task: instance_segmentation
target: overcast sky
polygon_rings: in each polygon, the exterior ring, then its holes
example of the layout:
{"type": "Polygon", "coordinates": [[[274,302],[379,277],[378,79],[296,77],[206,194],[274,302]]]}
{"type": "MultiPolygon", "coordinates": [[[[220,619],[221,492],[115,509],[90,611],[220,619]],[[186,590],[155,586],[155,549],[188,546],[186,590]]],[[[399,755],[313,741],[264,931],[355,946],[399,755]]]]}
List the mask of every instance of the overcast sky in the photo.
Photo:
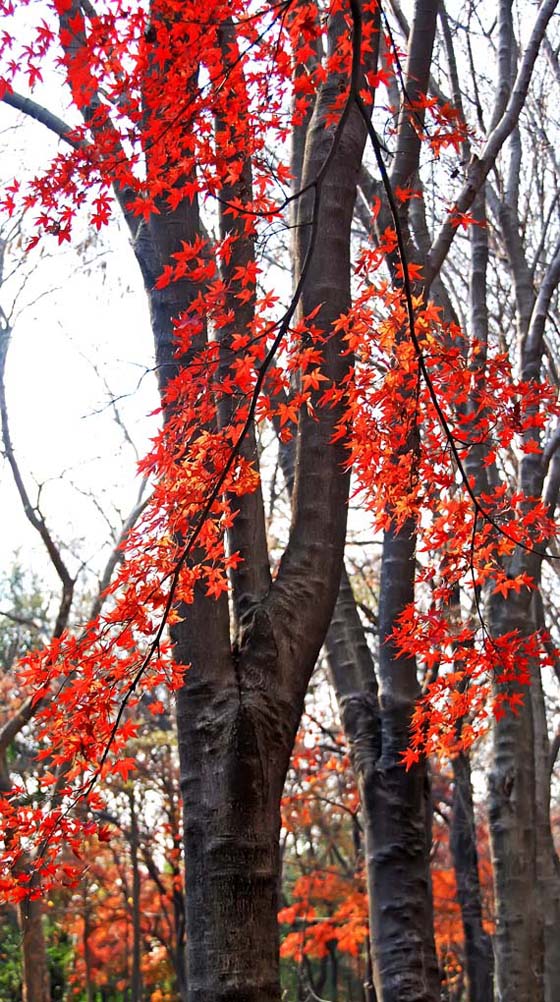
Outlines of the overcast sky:
{"type": "MultiPolygon", "coordinates": [[[[47,238],[42,251],[30,251],[9,283],[0,290],[0,302],[7,313],[25,277],[26,283],[19,296],[6,373],[7,394],[13,444],[33,501],[37,499],[37,485],[41,483],[41,509],[55,536],[71,549],[70,564],[74,571],[84,559],[96,570],[103,564],[103,548],[110,534],[102,511],[114,525],[130,510],[137,492],[135,449],[141,456],[157,426],[157,419],[146,417],[158,404],[153,367],[153,350],[146,299],[127,235],[117,219],[96,240],[81,247],[58,247],[56,237],[47,238]],[[111,399],[114,395],[126,433],[118,426],[111,399]],[[135,448],[125,440],[129,435],[135,448]]],[[[57,146],[43,127],[31,122],[12,128],[21,119],[10,109],[0,103],[0,180],[28,175],[47,161],[57,146]]],[[[16,550],[23,565],[31,562],[35,569],[45,569],[40,542],[24,518],[8,464],[4,459],[0,467],[0,506],[4,531],[0,536],[0,566],[6,571],[16,550]]],[[[77,227],[75,243],[83,245],[89,233],[85,224],[77,227]]],[[[25,224],[28,233],[33,229],[31,218],[25,224]]]]}

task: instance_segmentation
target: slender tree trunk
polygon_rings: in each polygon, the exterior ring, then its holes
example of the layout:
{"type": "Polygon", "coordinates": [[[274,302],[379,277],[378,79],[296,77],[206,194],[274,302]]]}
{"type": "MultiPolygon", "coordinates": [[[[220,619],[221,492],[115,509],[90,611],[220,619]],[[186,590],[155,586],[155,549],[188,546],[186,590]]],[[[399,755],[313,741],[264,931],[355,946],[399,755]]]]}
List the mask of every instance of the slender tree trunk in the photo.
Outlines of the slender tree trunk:
{"type": "MultiPolygon", "coordinates": [[[[43,924],[43,904],[41,898],[29,898],[21,901],[17,907],[18,923],[21,936],[22,966],[23,970],[22,985],[22,1002],[50,1002],[51,998],[47,952],[43,924]]],[[[11,790],[11,783],[7,763],[5,748],[0,748],[0,794],[5,794],[11,790]]],[[[24,856],[19,860],[18,867],[22,870],[32,871],[32,862],[24,856]]]]}
{"type": "MultiPolygon", "coordinates": [[[[90,915],[90,905],[87,894],[88,890],[87,885],[84,886],[83,903],[84,924],[83,933],[84,967],[85,967],[86,993],[87,1002],[93,1002],[94,998],[94,987],[92,977],[92,967],[90,941],[91,930],[90,915]]],[[[128,938],[128,920],[127,922],[127,940],[128,938]]]]}
{"type": "Polygon", "coordinates": [[[540,905],[544,919],[545,977],[545,1002],[554,1002],[560,998],[560,865],[552,837],[550,821],[550,750],[541,677],[538,666],[534,666],[530,695],[534,735],[535,768],[536,834],[536,850],[540,905]]]}
{"type": "MultiPolygon", "coordinates": [[[[496,924],[496,984],[499,1002],[514,999],[518,1002],[544,1002],[544,941],[543,916],[539,899],[536,857],[536,823],[537,813],[534,750],[535,737],[530,693],[526,697],[516,715],[508,711],[494,722],[494,759],[489,781],[489,815],[495,888],[496,924]]],[[[496,637],[516,627],[523,633],[527,632],[528,600],[515,602],[511,597],[507,602],[494,595],[491,602],[492,633],[496,637]]]]}
{"type": "Polygon", "coordinates": [[[141,935],[141,880],[139,864],[139,834],[134,793],[132,789],[129,794],[130,816],[130,844],[132,879],[132,913],[133,943],[131,977],[131,1002],[142,1002],[142,986],[141,963],[142,942],[141,935]]]}
{"type": "Polygon", "coordinates": [[[186,957],[185,926],[185,905],[184,896],[178,888],[174,887],[173,892],[173,908],[175,941],[173,949],[173,961],[177,984],[177,991],[180,1002],[186,1002],[187,996],[186,957]]]}
{"type": "Polygon", "coordinates": [[[23,981],[22,986],[22,1002],[51,1002],[50,986],[46,948],[43,926],[43,907],[41,899],[29,899],[21,902],[18,907],[19,921],[22,939],[23,981]]]}
{"type": "MultiPolygon", "coordinates": [[[[560,927],[557,903],[560,897],[560,883],[552,851],[549,807],[548,740],[538,665],[530,664],[534,692],[527,692],[518,714],[507,712],[494,723],[494,764],[490,779],[490,818],[497,918],[496,947],[496,980],[500,1001],[510,997],[529,1002],[556,998],[558,984],[560,927]]],[[[535,293],[520,235],[515,174],[519,145],[515,142],[512,153],[512,183],[504,204],[498,204],[498,213],[514,279],[521,358],[521,377],[528,385],[540,379],[545,346],[544,335],[551,302],[560,281],[560,252],[556,248],[535,293]]],[[[489,604],[491,630],[495,637],[517,630],[520,636],[527,635],[541,625],[538,610],[525,589],[518,595],[511,595],[505,600],[492,595],[489,604]]],[[[524,434],[526,447],[519,468],[519,487],[527,498],[542,496],[546,467],[539,446],[539,431],[531,427],[524,434]]],[[[518,548],[506,564],[509,576],[528,572],[536,587],[540,585],[541,557],[532,550],[518,548]]],[[[547,499],[553,515],[557,497],[547,499]]]]}
{"type": "MultiPolygon", "coordinates": [[[[379,606],[379,658],[380,754],[373,773],[364,787],[364,799],[367,805],[366,848],[374,978],[379,1002],[435,1002],[439,997],[439,976],[433,933],[433,919],[429,855],[431,840],[431,807],[427,763],[423,760],[404,770],[401,757],[409,745],[411,717],[420,692],[415,661],[400,654],[395,644],[389,639],[401,613],[414,600],[416,524],[412,517],[398,529],[394,524],[384,533],[379,606]]],[[[409,186],[417,172],[420,147],[418,124],[410,114],[410,103],[427,92],[438,5],[434,0],[416,0],[406,70],[406,97],[402,100],[394,164],[390,180],[392,189],[409,186]]],[[[419,449],[414,415],[403,414],[403,420],[411,422],[408,435],[399,453],[413,459],[419,449]]],[[[408,254],[412,244],[409,238],[409,220],[406,205],[398,209],[401,234],[408,254]]]]}
{"type": "Polygon", "coordinates": [[[413,600],[415,547],[414,526],[406,523],[400,532],[386,531],[384,540],[379,611],[380,659],[381,755],[376,765],[375,775],[363,792],[367,803],[366,846],[369,891],[372,897],[371,914],[373,961],[377,993],[381,1002],[431,1002],[439,997],[439,976],[434,944],[431,887],[429,865],[431,810],[427,763],[423,760],[405,771],[401,756],[409,745],[411,716],[420,693],[414,660],[401,657],[389,638],[399,613],[413,600]]]}
{"type": "MultiPolygon", "coordinates": [[[[383,697],[379,698],[373,659],[368,647],[347,576],[343,575],[336,608],[326,642],[327,655],[360,793],[364,828],[371,931],[371,965],[375,988],[367,996],[382,1002],[435,1002],[439,997],[439,978],[433,933],[432,895],[429,868],[431,809],[426,763],[420,763],[406,773],[399,754],[408,747],[410,717],[419,691],[414,663],[403,665],[389,645],[383,645],[388,680],[383,697]],[[404,670],[410,688],[408,699],[400,691],[404,670]],[[399,686],[391,689],[391,680],[399,686]]],[[[381,617],[398,599],[396,590],[406,576],[394,561],[390,569],[390,577],[381,584],[381,617]]],[[[400,559],[411,560],[412,539],[404,533],[399,544],[407,540],[400,559]]]]}
{"type": "Polygon", "coordinates": [[[450,838],[450,844],[456,877],[458,901],[460,905],[465,938],[465,952],[469,1002],[493,1002],[493,955],[491,939],[483,927],[476,833],[469,756],[461,751],[452,761],[454,781],[453,804],[450,838]]]}

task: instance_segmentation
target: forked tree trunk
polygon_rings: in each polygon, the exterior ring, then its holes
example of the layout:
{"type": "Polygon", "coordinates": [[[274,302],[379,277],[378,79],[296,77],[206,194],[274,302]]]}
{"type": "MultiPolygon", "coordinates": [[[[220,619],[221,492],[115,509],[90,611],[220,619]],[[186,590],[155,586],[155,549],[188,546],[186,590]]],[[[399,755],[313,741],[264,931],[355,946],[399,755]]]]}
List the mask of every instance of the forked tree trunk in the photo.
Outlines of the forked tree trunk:
{"type": "MultiPolygon", "coordinates": [[[[187,889],[187,988],[189,1002],[276,1002],[280,999],[277,913],[278,903],[280,799],[309,678],[324,638],[337,594],[344,546],[349,475],[344,471],[345,447],[332,441],[339,413],[316,406],[315,417],[302,410],[298,432],[299,448],[290,539],[274,584],[258,565],[266,551],[259,534],[265,520],[245,517],[256,498],[239,499],[240,512],[232,530],[232,549],[241,551],[244,586],[233,580],[235,645],[232,650],[227,600],[213,601],[197,587],[193,605],[182,610],[185,619],[172,628],[176,661],[190,665],[177,701],[187,889]]],[[[301,296],[301,311],[304,316],[319,308],[314,324],[330,334],[332,323],[350,307],[350,232],[358,175],[366,133],[357,109],[353,107],[333,150],[336,126],[325,121],[340,80],[329,80],[319,96],[310,128],[303,173],[310,195],[299,204],[298,276],[308,255],[309,233],[316,231],[301,296]],[[319,202],[313,196],[315,179],[321,175],[319,202]]],[[[163,205],[161,215],[151,218],[135,244],[150,298],[161,390],[185,361],[173,358],[172,318],[200,291],[184,281],[158,292],[153,281],[182,240],[192,240],[199,227],[195,200],[172,213],[163,205]]],[[[323,371],[338,384],[351,365],[336,337],[325,345],[323,371]]],[[[334,33],[349,30],[342,14],[332,18],[334,33]]],[[[238,315],[239,303],[232,294],[231,308],[238,315]]]]}

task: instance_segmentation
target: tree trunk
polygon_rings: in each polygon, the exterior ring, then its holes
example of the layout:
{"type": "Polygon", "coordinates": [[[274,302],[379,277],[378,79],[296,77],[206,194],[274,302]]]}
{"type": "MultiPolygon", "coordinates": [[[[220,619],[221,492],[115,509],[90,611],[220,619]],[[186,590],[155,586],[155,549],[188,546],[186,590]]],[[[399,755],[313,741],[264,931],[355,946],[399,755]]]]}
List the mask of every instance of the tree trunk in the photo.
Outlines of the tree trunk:
{"type": "MultiPolygon", "coordinates": [[[[245,581],[253,582],[249,591],[233,580],[235,644],[231,647],[228,601],[209,599],[198,585],[193,605],[181,610],[185,618],[172,629],[176,661],[190,665],[177,704],[187,888],[187,989],[190,1002],[276,1002],[280,999],[277,919],[278,897],[280,806],[283,785],[309,679],[326,632],[336,597],[343,555],[349,475],[343,468],[346,456],[344,444],[331,442],[340,412],[318,407],[312,418],[304,407],[300,414],[292,525],[288,544],[274,584],[254,566],[263,553],[262,539],[254,540],[265,520],[248,524],[241,509],[233,530],[245,581]]],[[[304,316],[315,310],[318,327],[331,335],[333,322],[350,307],[350,231],[358,175],[365,139],[365,128],[356,107],[348,113],[342,132],[326,122],[335,86],[330,78],[318,100],[311,126],[303,171],[310,195],[299,204],[300,221],[297,278],[306,270],[301,292],[301,311],[304,316]]],[[[154,329],[159,367],[171,376],[180,364],[172,359],[171,307],[152,289],[154,329]]],[[[323,372],[338,383],[349,370],[350,360],[338,338],[329,337],[324,348],[323,372]]],[[[168,258],[173,249],[163,219],[150,220],[153,235],[162,226],[163,251],[158,249],[156,258],[168,258]]],[[[332,18],[334,32],[349,31],[340,13],[332,18]]],[[[232,294],[231,308],[237,315],[239,303],[232,294]]],[[[355,25],[354,45],[359,45],[359,25],[355,25]]]]}
{"type": "Polygon", "coordinates": [[[539,668],[535,665],[530,692],[530,697],[534,732],[536,813],[535,817],[536,839],[536,854],[539,890],[539,903],[544,919],[545,979],[545,1002],[556,1002],[560,997],[560,866],[552,835],[550,821],[550,750],[542,685],[539,668]]]}
{"type": "MultiPolygon", "coordinates": [[[[494,759],[489,781],[489,816],[494,874],[496,919],[496,986],[500,1002],[511,999],[521,1002],[544,1002],[544,948],[543,917],[539,901],[536,859],[536,821],[537,815],[533,717],[530,694],[526,693],[523,703],[516,714],[508,711],[494,721],[494,759]]],[[[491,601],[492,632],[495,637],[516,627],[526,633],[528,614],[528,599],[515,601],[511,597],[507,602],[494,595],[491,601]]]]}
{"type": "Polygon", "coordinates": [[[434,944],[431,887],[429,865],[431,809],[427,764],[424,759],[405,770],[401,757],[409,745],[411,715],[420,692],[414,660],[401,656],[388,638],[400,613],[413,599],[415,546],[414,526],[406,523],[400,532],[388,530],[384,538],[379,610],[380,661],[381,751],[372,780],[363,791],[369,808],[366,829],[366,851],[368,863],[368,888],[372,896],[371,917],[374,975],[379,1002],[435,1002],[439,997],[439,976],[434,944]]]}
{"type": "MultiPolygon", "coordinates": [[[[87,1002],[94,1002],[94,992],[95,990],[92,978],[92,961],[90,943],[91,928],[90,915],[90,903],[88,899],[88,887],[85,883],[82,899],[84,927],[83,928],[83,942],[86,996],[87,1002]]],[[[128,946],[128,920],[126,920],[126,930],[127,948],[128,946]]],[[[128,957],[126,967],[128,973],[128,957]]]]}
{"type": "Polygon", "coordinates": [[[450,846],[453,859],[457,885],[457,894],[460,906],[465,938],[465,952],[469,1002],[493,1002],[493,955],[491,938],[483,929],[476,832],[472,791],[470,762],[467,754],[461,752],[452,761],[454,781],[453,804],[450,838],[450,846]]]}
{"type": "MultiPolygon", "coordinates": [[[[371,964],[375,989],[369,994],[380,1002],[435,1002],[439,997],[439,978],[433,933],[432,899],[429,866],[431,811],[426,764],[421,762],[406,773],[399,754],[408,746],[410,717],[418,691],[414,664],[407,664],[406,669],[411,689],[409,700],[399,699],[386,687],[385,698],[379,699],[373,659],[366,642],[348,578],[344,573],[335,611],[326,642],[327,655],[360,794],[364,829],[371,932],[371,964]]],[[[381,594],[390,605],[397,598],[393,588],[404,578],[393,565],[390,578],[382,584],[381,594]]],[[[389,678],[402,681],[404,667],[384,644],[389,678]]]]}
{"type": "MultiPolygon", "coordinates": [[[[17,907],[18,922],[21,935],[22,965],[23,974],[22,981],[22,1002],[50,1002],[51,997],[47,955],[43,924],[43,904],[41,898],[31,898],[20,901],[17,907]]],[[[5,748],[0,748],[0,794],[6,794],[11,788],[5,748]]],[[[18,869],[32,872],[32,862],[23,854],[18,861],[18,869]]]]}
{"type": "Polygon", "coordinates": [[[282,707],[289,724],[279,726],[282,695],[274,690],[273,682],[276,659],[271,636],[268,648],[262,636],[258,655],[253,662],[253,685],[231,683],[214,691],[197,668],[190,642],[191,665],[187,686],[179,693],[178,716],[187,872],[187,958],[189,1002],[276,1002],[280,997],[278,971],[278,896],[280,800],[299,708],[282,707]]]}
{"type": "Polygon", "coordinates": [[[173,948],[173,962],[177,985],[177,991],[180,1002],[187,1002],[186,952],[185,931],[185,903],[184,896],[178,888],[174,886],[173,891],[173,908],[175,940],[173,948]]]}
{"type": "Polygon", "coordinates": [[[132,875],[132,914],[133,942],[131,980],[131,1002],[142,1002],[141,953],[142,949],[141,930],[141,879],[138,856],[139,852],[139,841],[138,822],[134,797],[134,792],[131,788],[129,795],[130,817],[130,848],[132,875]]]}
{"type": "Polygon", "coordinates": [[[22,989],[22,1002],[50,1002],[50,988],[47,957],[43,926],[43,908],[41,899],[28,899],[21,902],[18,907],[19,921],[22,939],[23,978],[22,989]]]}

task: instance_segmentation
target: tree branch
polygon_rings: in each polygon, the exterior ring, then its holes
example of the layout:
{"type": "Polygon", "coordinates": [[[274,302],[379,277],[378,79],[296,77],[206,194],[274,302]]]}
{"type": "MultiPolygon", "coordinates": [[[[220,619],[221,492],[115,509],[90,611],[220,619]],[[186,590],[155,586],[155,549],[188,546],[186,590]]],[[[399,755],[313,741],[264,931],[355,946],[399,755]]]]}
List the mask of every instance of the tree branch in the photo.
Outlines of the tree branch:
{"type": "Polygon", "coordinates": [[[64,142],[74,149],[85,149],[89,145],[83,140],[79,140],[73,137],[74,131],[70,125],[49,110],[32,99],[16,92],[12,91],[4,94],[1,100],[7,105],[31,118],[44,126],[56,135],[64,142]]]}
{"type": "Polygon", "coordinates": [[[454,221],[457,214],[468,211],[477,193],[484,182],[506,140],[516,126],[527,96],[533,70],[548,24],[558,5],[558,0],[543,0],[513,86],[508,103],[500,120],[490,134],[479,158],[473,157],[467,173],[467,178],[454,205],[435,240],[429,253],[424,272],[424,285],[427,290],[442,266],[457,231],[454,221]]]}

